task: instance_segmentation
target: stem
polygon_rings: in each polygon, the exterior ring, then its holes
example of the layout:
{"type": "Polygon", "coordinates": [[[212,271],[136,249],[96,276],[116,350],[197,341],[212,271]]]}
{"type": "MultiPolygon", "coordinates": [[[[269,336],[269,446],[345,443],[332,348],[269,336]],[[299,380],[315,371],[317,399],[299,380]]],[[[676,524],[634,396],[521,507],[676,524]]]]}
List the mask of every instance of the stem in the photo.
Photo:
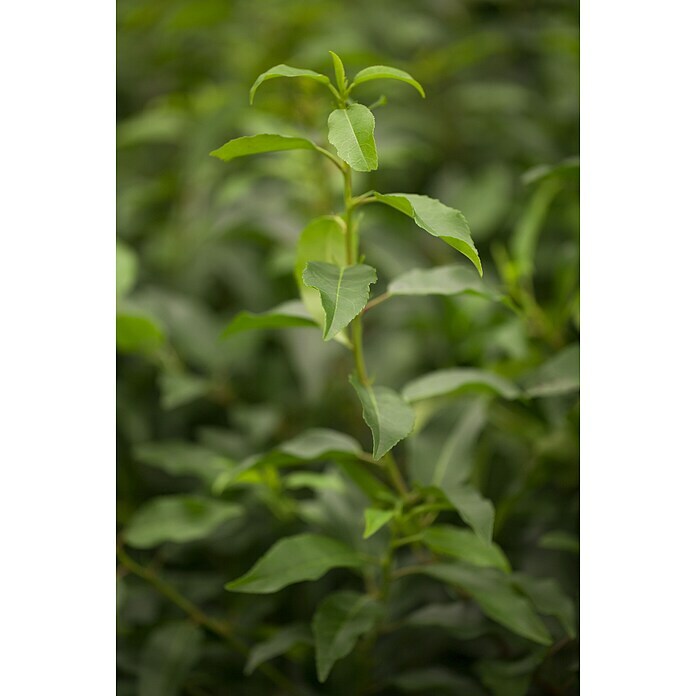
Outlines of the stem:
{"type": "MultiPolygon", "coordinates": [[[[151,570],[141,565],[129,556],[119,544],[117,550],[117,557],[123,567],[137,576],[149,583],[159,592],[186,613],[192,621],[206,629],[220,638],[236,651],[246,657],[249,655],[249,649],[245,643],[232,634],[230,626],[207,615],[196,605],[151,570]]],[[[304,692],[296,687],[294,683],[285,677],[275,668],[268,664],[262,664],[257,668],[278,687],[284,693],[302,694],[304,692]]]]}
{"type": "Polygon", "coordinates": [[[362,313],[365,313],[374,307],[389,299],[391,295],[388,291],[374,298],[368,302],[364,308],[362,313]]]}
{"type": "Polygon", "coordinates": [[[409,495],[409,489],[390,451],[382,459],[386,470],[393,484],[403,498],[407,498],[409,495]]]}

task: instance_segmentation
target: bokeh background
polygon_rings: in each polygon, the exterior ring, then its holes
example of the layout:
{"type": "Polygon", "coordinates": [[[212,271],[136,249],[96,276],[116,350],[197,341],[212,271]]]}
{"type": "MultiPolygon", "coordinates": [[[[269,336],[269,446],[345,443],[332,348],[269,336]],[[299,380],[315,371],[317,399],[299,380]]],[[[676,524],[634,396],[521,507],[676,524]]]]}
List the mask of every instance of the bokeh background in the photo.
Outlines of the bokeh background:
{"type": "MultiPolygon", "coordinates": [[[[427,100],[398,82],[370,83],[360,96],[368,104],[386,94],[387,103],[375,111],[380,170],[356,177],[355,189],[425,193],[465,212],[488,279],[511,297],[516,310],[474,298],[396,298],[366,316],[366,359],[381,384],[397,388],[424,372],[449,366],[478,366],[522,383],[552,358],[573,359],[579,336],[579,3],[565,0],[351,0],[118,0],[118,67],[117,84],[119,327],[117,372],[118,524],[125,525],[144,502],[159,495],[200,490],[205,484],[185,474],[191,461],[240,460],[316,425],[370,439],[345,378],[352,364],[348,352],[309,329],[246,333],[222,342],[220,330],[240,310],[262,311],[298,296],[293,277],[293,245],[309,218],[339,209],[340,180],[311,153],[292,152],[220,163],[207,153],[233,137],[263,132],[306,135],[323,142],[330,101],[323,87],[307,80],[273,81],[260,88],[253,108],[248,105],[248,89],[258,74],[279,62],[331,74],[330,49],[342,56],[349,75],[370,64],[388,64],[407,70],[425,86],[427,100]]],[[[577,598],[579,403],[575,386],[525,404],[472,398],[454,402],[408,445],[409,467],[427,466],[453,428],[468,428],[459,451],[477,485],[496,505],[495,537],[517,569],[556,580],[571,597],[577,598]]],[[[121,566],[118,583],[118,692],[120,696],[275,694],[259,672],[244,677],[244,658],[208,633],[187,631],[180,610],[147,582],[121,566]]],[[[276,627],[307,619],[315,597],[306,589],[262,597],[226,594],[223,583],[241,574],[276,538],[298,531],[297,523],[272,512],[274,501],[254,490],[247,492],[245,523],[230,522],[205,539],[134,553],[136,559],[212,615],[233,622],[237,636],[251,646],[276,627]]],[[[486,645],[410,630],[392,640],[389,673],[380,693],[488,693],[498,696],[577,693],[577,641],[566,641],[531,675],[503,650],[493,661],[486,645]],[[504,676],[481,679],[480,660],[484,658],[504,676]],[[430,674],[431,680],[398,680],[405,668],[430,674]]],[[[361,227],[365,253],[379,273],[378,294],[390,279],[411,268],[461,262],[457,253],[391,210],[370,206],[361,227]]],[[[301,645],[277,668],[319,693],[346,693],[338,682],[320,688],[312,679],[312,650],[301,645]]]]}

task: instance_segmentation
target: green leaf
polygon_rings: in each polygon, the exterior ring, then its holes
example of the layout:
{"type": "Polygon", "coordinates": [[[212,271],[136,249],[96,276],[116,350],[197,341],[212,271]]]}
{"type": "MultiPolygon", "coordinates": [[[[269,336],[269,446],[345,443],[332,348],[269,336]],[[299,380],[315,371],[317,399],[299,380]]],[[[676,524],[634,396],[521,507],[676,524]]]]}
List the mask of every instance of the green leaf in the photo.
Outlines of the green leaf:
{"type": "Polygon", "coordinates": [[[508,576],[494,569],[475,567],[460,561],[452,564],[433,564],[423,566],[420,572],[434,578],[462,589],[470,594],[488,617],[519,635],[544,645],[550,645],[552,640],[545,626],[528,600],[516,591],[508,576]]]}
{"type": "Polygon", "coordinates": [[[544,651],[535,651],[530,655],[516,661],[494,660],[481,660],[474,665],[474,669],[479,676],[483,684],[489,689],[493,696],[525,696],[529,693],[529,689],[534,671],[544,659],[544,651]]]}
{"type": "Polygon", "coordinates": [[[159,378],[160,398],[162,408],[166,410],[171,410],[207,395],[211,389],[211,385],[208,379],[189,374],[162,372],[159,378]]]}
{"type": "Polygon", "coordinates": [[[378,159],[374,137],[375,121],[374,116],[370,110],[362,104],[354,103],[343,109],[336,109],[329,115],[328,124],[329,129],[328,136],[329,142],[335,147],[338,154],[354,171],[367,172],[377,169],[378,159]]]}
{"type": "Polygon", "coordinates": [[[480,259],[470,233],[468,222],[462,213],[443,204],[439,201],[424,195],[397,193],[391,194],[382,194],[375,192],[374,196],[379,201],[398,210],[413,219],[417,225],[432,235],[441,239],[471,260],[482,277],[483,273],[480,259]]]}
{"type": "MultiPolygon", "coordinates": [[[[309,262],[314,261],[328,262],[340,266],[347,265],[345,232],[343,222],[334,216],[324,216],[313,220],[304,228],[297,243],[294,273],[297,285],[303,302],[308,312],[314,319],[318,325],[322,325],[325,317],[320,294],[316,288],[308,287],[303,281],[303,273],[309,262]]],[[[335,338],[346,344],[347,340],[344,333],[339,333],[335,338]]]]}
{"type": "Polygon", "coordinates": [[[490,544],[492,540],[495,512],[492,503],[481,495],[476,489],[470,486],[453,486],[442,492],[456,510],[463,521],[470,525],[476,535],[484,542],[490,544]]]}
{"type": "Polygon", "coordinates": [[[269,639],[253,646],[250,650],[244,670],[245,676],[253,673],[257,667],[276,657],[284,654],[299,644],[311,645],[313,641],[311,633],[307,626],[300,624],[295,624],[280,629],[269,639]]]}
{"type": "Polygon", "coordinates": [[[514,585],[522,591],[530,600],[539,613],[555,617],[561,625],[570,638],[575,638],[577,633],[576,628],[576,615],[574,603],[561,589],[557,582],[551,578],[540,579],[520,573],[515,573],[512,577],[514,585]]]}
{"type": "Polygon", "coordinates": [[[139,461],[162,470],[173,476],[196,476],[210,486],[222,474],[228,473],[236,467],[234,462],[202,446],[183,441],[171,440],[146,443],[137,446],[135,450],[135,458],[139,461]]]}
{"type": "Polygon", "coordinates": [[[353,461],[340,461],[339,465],[341,469],[352,482],[371,500],[383,502],[389,504],[393,504],[397,499],[393,492],[383,483],[365,468],[364,464],[353,461]]]}
{"type": "Polygon", "coordinates": [[[181,688],[190,671],[199,660],[204,637],[202,630],[190,621],[177,621],[163,624],[155,628],[149,635],[141,653],[138,673],[137,696],[178,696],[181,692],[181,688]]]}
{"type": "Polygon", "coordinates": [[[317,491],[324,490],[330,490],[342,493],[347,489],[343,478],[335,472],[323,473],[304,471],[289,474],[283,478],[284,485],[287,489],[292,490],[307,488],[317,491]]]}
{"type": "Polygon", "coordinates": [[[133,287],[136,280],[138,268],[138,260],[136,255],[132,249],[118,239],[116,245],[116,294],[118,299],[126,295],[133,287]]]}
{"type": "Polygon", "coordinates": [[[404,82],[414,87],[424,99],[425,93],[423,87],[408,73],[399,69],[387,66],[379,65],[375,65],[364,69],[358,72],[353,81],[352,87],[372,80],[383,79],[391,79],[404,82]]]}
{"type": "Polygon", "coordinates": [[[539,540],[538,544],[540,548],[551,550],[564,551],[572,553],[579,553],[580,545],[578,536],[559,530],[553,530],[543,535],[539,540]]]}
{"type": "Polygon", "coordinates": [[[126,528],[124,538],[127,544],[136,548],[151,548],[165,542],[175,542],[180,543],[192,541],[207,537],[226,521],[240,517],[243,513],[243,508],[236,504],[195,496],[180,496],[175,495],[156,498],[149,501],[138,510],[126,528]]]}
{"type": "Polygon", "coordinates": [[[487,630],[486,621],[473,603],[455,602],[427,605],[417,610],[405,617],[404,623],[409,626],[431,628],[435,627],[441,629],[459,640],[470,640],[484,635],[487,630]]]}
{"type": "Polygon", "coordinates": [[[507,573],[510,572],[510,564],[500,547],[493,543],[486,543],[473,533],[468,530],[449,525],[435,525],[426,529],[423,536],[423,541],[429,548],[437,553],[444,554],[480,567],[494,567],[507,573]]]}
{"type": "Polygon", "coordinates": [[[458,674],[446,668],[434,666],[403,672],[389,681],[402,692],[413,693],[421,696],[425,694],[443,696],[487,696],[474,680],[467,676],[458,674]]]}
{"type": "Polygon", "coordinates": [[[365,528],[363,538],[366,539],[373,535],[394,518],[395,510],[385,510],[374,508],[368,508],[364,510],[365,520],[365,528]]]}
{"type": "Polygon", "coordinates": [[[388,291],[391,295],[404,296],[438,295],[451,296],[464,293],[492,300],[501,300],[501,295],[485,284],[477,273],[470,268],[460,265],[447,265],[429,269],[413,269],[399,276],[389,284],[388,291]]]}
{"type": "Polygon", "coordinates": [[[224,585],[227,590],[245,593],[266,594],[275,592],[289,585],[309,580],[316,580],[333,568],[355,568],[361,566],[362,562],[360,556],[344,544],[328,537],[314,534],[300,534],[295,536],[284,538],[274,544],[246,574],[224,585]]]}
{"type": "Polygon", "coordinates": [[[343,92],[347,85],[345,69],[341,58],[337,54],[330,50],[329,52],[332,58],[336,78],[336,82],[339,92],[343,92]]]}
{"type": "Polygon", "coordinates": [[[375,268],[362,264],[340,267],[331,263],[310,261],[303,274],[305,284],[319,291],[325,316],[324,327],[324,340],[329,340],[348,325],[362,310],[368,301],[370,285],[376,282],[377,278],[375,268]]]}
{"type": "Polygon", "coordinates": [[[555,396],[577,391],[580,385],[580,348],[577,343],[566,347],[526,378],[523,383],[528,396],[533,398],[555,396]]]}
{"type": "Polygon", "coordinates": [[[165,335],[159,324],[149,317],[142,315],[119,313],[116,319],[116,342],[118,351],[124,353],[130,353],[151,354],[156,352],[163,344],[165,340],[165,335]]]}
{"type": "Polygon", "coordinates": [[[250,104],[252,104],[258,87],[264,82],[273,79],[284,77],[289,78],[306,77],[322,84],[329,85],[330,81],[327,76],[311,70],[295,68],[282,64],[273,67],[258,76],[250,90],[250,104]]]}
{"type": "Polygon", "coordinates": [[[355,376],[351,375],[350,380],[361,402],[363,410],[363,418],[372,432],[373,440],[373,458],[378,461],[400,441],[405,438],[412,432],[416,420],[412,408],[401,398],[398,393],[386,387],[361,384],[355,376]]]}
{"type": "Polygon", "coordinates": [[[502,377],[485,371],[473,368],[450,368],[433,372],[420,377],[410,382],[403,388],[402,393],[403,398],[410,403],[422,400],[450,396],[454,396],[466,393],[491,393],[507,399],[514,399],[520,396],[520,392],[516,385],[502,377]]]}
{"type": "Polygon", "coordinates": [[[302,149],[307,150],[317,150],[316,144],[305,138],[286,136],[275,134],[259,134],[250,136],[245,136],[233,139],[208,154],[226,162],[241,157],[263,153],[302,149]]]}
{"type": "Polygon", "coordinates": [[[369,632],[374,626],[381,614],[381,606],[371,597],[353,592],[345,591],[330,595],[320,603],[312,621],[312,629],[315,641],[317,674],[320,682],[325,682],[335,662],[349,654],[361,636],[369,632]]]}
{"type": "Polygon", "coordinates": [[[238,333],[253,330],[295,327],[309,327],[318,328],[317,324],[308,313],[301,301],[293,300],[281,304],[274,308],[262,313],[253,313],[246,311],[241,312],[226,326],[221,335],[223,339],[238,333]]]}

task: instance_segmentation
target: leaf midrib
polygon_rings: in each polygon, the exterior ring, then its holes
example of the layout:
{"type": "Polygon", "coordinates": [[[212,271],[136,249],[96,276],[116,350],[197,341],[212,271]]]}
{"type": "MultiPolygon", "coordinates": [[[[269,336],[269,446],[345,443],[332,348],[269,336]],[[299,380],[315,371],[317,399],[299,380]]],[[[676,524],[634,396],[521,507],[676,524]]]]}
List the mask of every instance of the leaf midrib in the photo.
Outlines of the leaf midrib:
{"type": "Polygon", "coordinates": [[[350,128],[350,132],[351,132],[353,136],[359,152],[362,158],[362,164],[366,167],[370,167],[366,157],[361,145],[360,141],[354,128],[351,120],[348,114],[348,109],[342,109],[341,111],[345,116],[350,128]]]}
{"type": "Polygon", "coordinates": [[[340,291],[341,286],[345,271],[345,267],[341,267],[339,270],[339,274],[337,284],[335,296],[333,313],[331,319],[326,328],[325,337],[328,336],[333,327],[337,312],[339,299],[340,291]]]}

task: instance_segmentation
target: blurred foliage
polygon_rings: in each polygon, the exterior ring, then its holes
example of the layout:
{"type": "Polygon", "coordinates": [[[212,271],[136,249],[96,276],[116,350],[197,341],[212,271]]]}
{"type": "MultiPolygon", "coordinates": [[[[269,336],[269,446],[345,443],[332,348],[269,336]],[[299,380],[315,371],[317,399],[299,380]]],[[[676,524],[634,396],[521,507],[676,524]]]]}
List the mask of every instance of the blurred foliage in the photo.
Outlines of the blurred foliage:
{"type": "MultiPolygon", "coordinates": [[[[324,140],[329,94],[310,80],[272,81],[248,107],[248,90],[257,75],[278,62],[330,72],[329,49],[340,53],[350,73],[375,62],[402,67],[425,85],[425,102],[406,87],[366,84],[367,104],[388,97],[376,114],[380,170],[359,176],[357,190],[403,191],[429,194],[466,213],[489,282],[499,285],[509,301],[506,305],[467,295],[393,299],[365,316],[366,359],[381,384],[397,389],[425,372],[451,367],[482,367],[529,389],[535,397],[520,402],[476,395],[454,398],[432,415],[417,436],[396,448],[396,459],[412,473],[428,471],[445,448],[496,507],[494,539],[515,569],[535,578],[553,578],[573,599],[578,599],[579,399],[563,365],[577,360],[579,329],[579,24],[577,3],[564,0],[416,0],[410,3],[323,0],[118,0],[118,359],[117,363],[118,525],[150,521],[118,571],[118,696],[258,694],[286,693],[285,679],[308,693],[361,694],[359,662],[340,660],[326,685],[318,685],[305,627],[326,592],[351,582],[348,570],[260,597],[224,592],[224,583],[245,573],[276,539],[303,531],[307,522],[349,542],[363,533],[362,493],[332,463],[307,468],[305,478],[279,484],[271,472],[233,488],[223,485],[241,461],[318,426],[352,434],[369,450],[370,438],[346,375],[352,367],[349,353],[310,328],[248,332],[221,339],[222,328],[241,310],[261,312],[298,297],[294,276],[294,245],[308,219],[340,209],[340,180],[310,152],[292,152],[221,163],[207,154],[232,137],[269,131],[324,140]],[[177,506],[161,523],[178,528],[179,537],[161,545],[169,529],[155,528],[157,511],[177,506]],[[186,622],[187,602],[207,619],[186,622]],[[281,488],[292,489],[297,508],[290,509],[281,488]]],[[[471,602],[460,602],[424,578],[405,578],[394,588],[390,611],[397,624],[371,647],[375,678],[370,693],[577,694],[578,645],[551,624],[555,645],[545,650],[486,620],[471,602]]],[[[365,253],[379,273],[376,295],[395,277],[411,269],[458,263],[462,257],[393,211],[372,205],[361,226],[365,253]]]]}

